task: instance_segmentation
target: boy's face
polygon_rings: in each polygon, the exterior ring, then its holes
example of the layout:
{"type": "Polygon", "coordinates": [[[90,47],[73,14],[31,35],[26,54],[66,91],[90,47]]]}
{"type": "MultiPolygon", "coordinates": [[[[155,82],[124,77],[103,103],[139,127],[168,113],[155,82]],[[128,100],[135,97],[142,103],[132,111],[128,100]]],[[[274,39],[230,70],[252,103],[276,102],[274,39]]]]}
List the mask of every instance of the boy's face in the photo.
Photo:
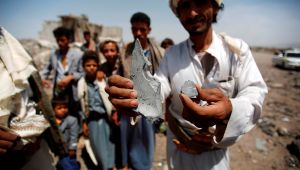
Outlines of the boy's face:
{"type": "Polygon", "coordinates": [[[86,76],[91,77],[95,77],[97,73],[98,63],[94,60],[87,60],[84,65],[84,69],[86,76]]]}
{"type": "Polygon", "coordinates": [[[64,118],[68,113],[68,105],[66,104],[56,104],[54,107],[55,116],[60,119],[64,118]]]}
{"type": "Polygon", "coordinates": [[[116,60],[118,56],[118,52],[117,49],[116,44],[115,44],[111,42],[108,43],[103,46],[103,50],[102,52],[108,62],[110,62],[110,63],[115,61],[116,60]]]}
{"type": "Polygon", "coordinates": [[[87,41],[87,42],[91,39],[91,35],[89,34],[85,34],[84,37],[85,41],[87,41]]]}
{"type": "Polygon", "coordinates": [[[59,36],[54,38],[56,38],[56,41],[58,45],[61,50],[65,50],[68,49],[69,45],[69,41],[68,37],[64,36],[59,36]]]}

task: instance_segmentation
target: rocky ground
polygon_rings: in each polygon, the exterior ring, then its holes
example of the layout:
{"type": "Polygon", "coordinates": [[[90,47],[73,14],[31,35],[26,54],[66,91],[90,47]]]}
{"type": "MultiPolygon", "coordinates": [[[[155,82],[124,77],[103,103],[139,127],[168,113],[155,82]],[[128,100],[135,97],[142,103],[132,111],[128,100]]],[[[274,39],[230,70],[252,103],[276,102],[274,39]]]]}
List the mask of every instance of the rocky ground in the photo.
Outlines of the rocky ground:
{"type": "Polygon", "coordinates": [[[299,158],[299,140],[294,139],[300,135],[300,71],[295,71],[282,69],[272,66],[271,58],[273,53],[260,51],[260,52],[255,51],[253,54],[260,70],[268,86],[269,92],[265,100],[262,114],[257,127],[255,128],[241,139],[237,144],[230,148],[231,154],[231,166],[233,170],[243,169],[244,170],[252,169],[259,170],[265,170],[274,169],[283,170],[290,169],[288,170],[300,169],[299,158]],[[290,152],[294,154],[293,156],[290,152]]]}
{"type": "MultiPolygon", "coordinates": [[[[262,74],[269,88],[269,92],[265,100],[262,114],[257,127],[244,136],[240,141],[230,148],[231,170],[238,170],[293,170],[300,169],[300,165],[299,161],[295,155],[299,155],[299,145],[300,135],[298,140],[294,139],[300,134],[300,71],[285,70],[273,66],[271,60],[272,56],[272,52],[262,50],[258,51],[253,50],[253,55],[262,74]]],[[[153,164],[153,170],[166,169],[166,155],[165,151],[166,139],[162,134],[157,134],[157,144],[155,160],[153,164]]]]}

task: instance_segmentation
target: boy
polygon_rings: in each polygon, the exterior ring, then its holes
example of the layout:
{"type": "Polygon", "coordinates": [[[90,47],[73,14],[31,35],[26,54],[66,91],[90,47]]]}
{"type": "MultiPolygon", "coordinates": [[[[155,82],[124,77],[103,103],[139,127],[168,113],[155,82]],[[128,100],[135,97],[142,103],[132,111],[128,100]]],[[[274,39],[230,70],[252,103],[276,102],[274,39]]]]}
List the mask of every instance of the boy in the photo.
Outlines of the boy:
{"type": "Polygon", "coordinates": [[[108,96],[104,89],[106,85],[105,79],[99,80],[97,79],[97,75],[99,64],[99,59],[98,54],[92,51],[88,51],[84,53],[82,60],[82,65],[84,69],[85,76],[80,79],[78,83],[78,97],[80,101],[82,110],[81,115],[83,122],[83,133],[89,133],[83,135],[87,136],[88,134],[90,140],[91,146],[95,155],[99,168],[106,170],[114,167],[115,156],[114,152],[115,148],[114,144],[110,140],[111,135],[110,116],[112,112],[112,105],[108,99],[108,96]]]}
{"type": "Polygon", "coordinates": [[[80,169],[78,164],[76,160],[76,155],[77,143],[78,139],[79,127],[78,122],[76,118],[70,115],[68,115],[68,102],[66,99],[57,97],[52,100],[53,111],[54,109],[55,114],[56,122],[59,128],[59,129],[63,135],[65,144],[66,145],[65,147],[67,150],[68,155],[66,157],[60,158],[60,159],[57,166],[58,169],[80,169]]]}
{"type": "Polygon", "coordinates": [[[70,30],[63,27],[57,27],[53,32],[58,45],[60,49],[53,50],[48,63],[45,67],[41,73],[42,80],[44,87],[49,88],[53,85],[53,99],[57,96],[67,96],[69,101],[69,105],[70,113],[76,117],[78,116],[77,97],[76,91],[76,86],[77,82],[80,78],[82,76],[83,72],[81,65],[81,61],[82,53],[80,50],[70,47],[71,39],[72,36],[70,30]],[[53,80],[52,84],[48,79],[52,70],[55,71],[53,80]]]}

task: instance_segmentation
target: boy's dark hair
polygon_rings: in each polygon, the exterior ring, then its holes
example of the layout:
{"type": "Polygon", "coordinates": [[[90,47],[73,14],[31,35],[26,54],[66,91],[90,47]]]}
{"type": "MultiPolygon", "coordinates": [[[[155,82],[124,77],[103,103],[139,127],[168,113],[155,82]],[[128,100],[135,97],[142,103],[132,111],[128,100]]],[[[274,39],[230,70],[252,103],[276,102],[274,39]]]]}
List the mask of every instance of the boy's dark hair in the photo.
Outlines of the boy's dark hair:
{"type": "Polygon", "coordinates": [[[90,31],[85,31],[84,30],[83,35],[91,35],[90,31]]]}
{"type": "Polygon", "coordinates": [[[134,14],[133,14],[130,20],[131,25],[132,24],[136,22],[143,22],[147,24],[149,27],[151,23],[150,17],[146,14],[142,12],[138,12],[134,14]]]}
{"type": "Polygon", "coordinates": [[[53,98],[51,102],[53,109],[56,105],[60,104],[63,104],[68,105],[69,99],[68,101],[68,97],[64,96],[57,96],[53,98]]]}
{"type": "Polygon", "coordinates": [[[170,38],[165,38],[161,43],[161,45],[159,45],[163,48],[166,48],[167,45],[174,45],[174,43],[172,39],[170,38]]]}
{"type": "Polygon", "coordinates": [[[85,52],[82,57],[82,66],[84,66],[84,64],[89,60],[93,60],[97,62],[95,63],[98,63],[99,65],[100,61],[98,54],[96,52],[89,50],[85,52]]]}
{"type": "Polygon", "coordinates": [[[64,27],[59,27],[54,30],[53,31],[54,36],[57,37],[66,36],[69,40],[71,37],[71,31],[68,29],[64,27]]]}

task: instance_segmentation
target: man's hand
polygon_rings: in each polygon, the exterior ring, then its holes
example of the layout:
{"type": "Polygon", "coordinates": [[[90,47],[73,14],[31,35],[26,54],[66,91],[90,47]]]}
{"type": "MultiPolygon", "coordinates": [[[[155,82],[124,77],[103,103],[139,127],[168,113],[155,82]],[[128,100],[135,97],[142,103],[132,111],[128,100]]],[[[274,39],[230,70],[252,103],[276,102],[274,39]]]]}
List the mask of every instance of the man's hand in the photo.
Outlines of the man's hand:
{"type": "Polygon", "coordinates": [[[109,78],[108,82],[108,86],[106,86],[105,90],[109,95],[109,99],[118,111],[119,112],[123,114],[124,113],[129,116],[136,116],[136,113],[133,112],[132,109],[137,107],[138,105],[137,97],[137,93],[133,88],[133,82],[129,79],[122,77],[118,75],[114,75],[109,78]]]}
{"type": "Polygon", "coordinates": [[[206,106],[201,106],[197,103],[193,102],[189,97],[183,94],[179,94],[184,107],[182,115],[183,117],[184,118],[194,124],[198,127],[205,127],[212,126],[223,120],[227,119],[230,117],[232,110],[232,106],[230,101],[228,97],[225,96],[221,90],[215,88],[213,89],[201,89],[199,85],[196,85],[197,91],[198,91],[198,95],[197,100],[200,100],[207,101],[208,105],[206,106]]]}
{"type": "Polygon", "coordinates": [[[47,80],[42,80],[42,83],[43,87],[48,88],[50,88],[52,85],[51,81],[47,80]]]}
{"type": "Polygon", "coordinates": [[[1,128],[0,129],[0,156],[5,154],[7,151],[8,150],[14,147],[15,143],[21,138],[19,136],[13,133],[9,132],[8,131],[1,128]]]}
{"type": "Polygon", "coordinates": [[[57,82],[57,86],[60,88],[65,88],[69,85],[72,80],[74,80],[74,76],[72,75],[68,75],[66,76],[61,80],[57,82]]]}

